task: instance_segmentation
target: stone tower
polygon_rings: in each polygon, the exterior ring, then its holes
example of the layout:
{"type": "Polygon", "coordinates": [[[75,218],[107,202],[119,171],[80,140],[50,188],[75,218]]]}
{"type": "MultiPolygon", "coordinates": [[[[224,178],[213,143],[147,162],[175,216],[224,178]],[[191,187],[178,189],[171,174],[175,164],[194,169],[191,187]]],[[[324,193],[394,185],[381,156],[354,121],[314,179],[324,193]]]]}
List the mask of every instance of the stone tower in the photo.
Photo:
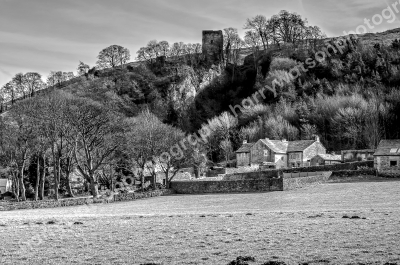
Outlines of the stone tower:
{"type": "Polygon", "coordinates": [[[206,30],[201,34],[203,35],[202,42],[202,52],[205,57],[206,61],[210,63],[217,64],[223,61],[223,34],[221,30],[215,31],[210,30],[206,30]]]}

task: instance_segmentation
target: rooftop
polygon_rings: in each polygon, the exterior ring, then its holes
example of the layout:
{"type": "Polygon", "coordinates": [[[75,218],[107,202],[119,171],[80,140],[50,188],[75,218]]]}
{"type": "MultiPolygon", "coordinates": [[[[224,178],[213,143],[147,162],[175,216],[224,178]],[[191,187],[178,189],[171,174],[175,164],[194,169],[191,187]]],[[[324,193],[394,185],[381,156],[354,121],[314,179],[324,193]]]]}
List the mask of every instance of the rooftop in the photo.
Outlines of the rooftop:
{"type": "Polygon", "coordinates": [[[249,153],[251,148],[254,144],[255,143],[245,143],[235,152],[238,153],[249,153]]]}
{"type": "Polygon", "coordinates": [[[266,139],[262,139],[260,140],[274,151],[274,152],[279,153],[297,152],[301,152],[303,151],[317,141],[313,140],[308,140],[288,141],[274,140],[266,139]]]}
{"type": "Polygon", "coordinates": [[[374,154],[374,156],[400,156],[400,139],[395,139],[397,140],[381,140],[381,141],[378,146],[376,151],[374,154]]]}
{"type": "MultiPolygon", "coordinates": [[[[317,141],[315,140],[300,140],[296,141],[276,140],[271,140],[267,138],[265,139],[260,139],[260,141],[266,145],[273,151],[280,154],[285,154],[289,152],[301,152],[303,151],[317,141]]],[[[245,143],[235,152],[238,153],[249,153],[251,148],[255,143],[245,143]]]]}

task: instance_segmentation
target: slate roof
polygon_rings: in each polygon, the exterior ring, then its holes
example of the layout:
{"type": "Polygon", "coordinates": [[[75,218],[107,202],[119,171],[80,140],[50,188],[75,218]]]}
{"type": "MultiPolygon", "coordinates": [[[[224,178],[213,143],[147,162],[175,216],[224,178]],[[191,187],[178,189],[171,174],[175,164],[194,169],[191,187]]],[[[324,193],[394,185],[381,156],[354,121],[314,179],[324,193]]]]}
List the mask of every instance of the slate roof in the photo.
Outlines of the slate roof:
{"type": "Polygon", "coordinates": [[[287,151],[288,146],[288,142],[284,142],[279,140],[261,139],[260,139],[263,143],[269,147],[270,149],[276,153],[286,153],[287,151]]]}
{"type": "MultiPolygon", "coordinates": [[[[270,149],[276,153],[282,154],[286,154],[290,152],[301,152],[303,151],[317,141],[313,140],[308,140],[288,141],[276,140],[264,139],[260,139],[260,141],[270,148],[270,149]]],[[[249,153],[251,148],[256,143],[246,143],[241,146],[236,152],[237,153],[249,153]]]]}
{"type": "Polygon", "coordinates": [[[400,156],[400,139],[396,140],[381,140],[381,141],[378,146],[376,151],[374,154],[374,156],[400,156]]]}
{"type": "Polygon", "coordinates": [[[299,141],[290,141],[289,144],[287,152],[298,152],[303,151],[317,141],[313,140],[301,140],[299,141]]]}
{"type": "Polygon", "coordinates": [[[306,140],[290,141],[286,141],[265,139],[261,139],[261,141],[265,144],[272,150],[277,153],[281,153],[285,154],[291,152],[301,152],[303,151],[317,141],[313,140],[306,140]]]}
{"type": "Polygon", "coordinates": [[[250,151],[251,147],[256,143],[246,143],[242,145],[236,152],[237,153],[250,153],[250,151]]]}
{"type": "Polygon", "coordinates": [[[325,154],[318,154],[318,157],[319,155],[322,159],[330,161],[341,161],[341,155],[337,155],[325,154]]]}

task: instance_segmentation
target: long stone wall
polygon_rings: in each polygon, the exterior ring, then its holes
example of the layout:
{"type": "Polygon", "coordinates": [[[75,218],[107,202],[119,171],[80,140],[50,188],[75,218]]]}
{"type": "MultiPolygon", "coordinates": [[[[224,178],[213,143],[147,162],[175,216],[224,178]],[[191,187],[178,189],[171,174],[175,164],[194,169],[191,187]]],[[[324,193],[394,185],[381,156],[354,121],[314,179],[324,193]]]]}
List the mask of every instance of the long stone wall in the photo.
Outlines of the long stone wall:
{"type": "Polygon", "coordinates": [[[330,177],[332,173],[330,172],[322,172],[321,174],[309,176],[289,177],[285,177],[281,180],[283,180],[283,184],[282,186],[284,191],[286,190],[290,190],[302,188],[312,185],[321,184],[327,181],[330,177]]]}
{"type": "Polygon", "coordinates": [[[271,170],[250,172],[229,174],[224,176],[223,180],[229,181],[230,180],[238,180],[255,179],[276,178],[280,176],[285,173],[304,172],[324,172],[331,171],[333,172],[347,170],[357,170],[360,168],[368,168],[373,169],[374,165],[374,161],[364,161],[360,162],[344,163],[329,165],[308,167],[296,168],[277,170],[271,170]]]}
{"type": "Polygon", "coordinates": [[[278,179],[268,178],[270,179],[258,180],[244,180],[222,181],[177,181],[171,183],[171,188],[178,194],[194,194],[217,193],[226,193],[249,192],[258,192],[275,191],[279,191],[283,190],[282,179],[278,179]]]}
{"type": "Polygon", "coordinates": [[[261,175],[264,172],[254,172],[250,173],[239,174],[241,179],[233,180],[209,181],[176,181],[171,183],[171,187],[177,194],[195,194],[218,193],[252,192],[282,191],[296,189],[325,182],[329,179],[331,172],[321,172],[317,174],[311,174],[312,176],[305,174],[299,174],[294,177],[287,175],[287,177],[275,178],[261,175]]]}
{"type": "Polygon", "coordinates": [[[157,190],[141,193],[126,193],[116,194],[108,198],[104,199],[105,198],[94,199],[91,197],[73,198],[65,199],[61,199],[58,201],[53,200],[35,201],[13,202],[0,202],[0,211],[5,211],[27,209],[52,208],[74,206],[90,204],[99,203],[110,203],[124,201],[129,201],[147,198],[173,194],[175,192],[172,190],[157,190]]]}

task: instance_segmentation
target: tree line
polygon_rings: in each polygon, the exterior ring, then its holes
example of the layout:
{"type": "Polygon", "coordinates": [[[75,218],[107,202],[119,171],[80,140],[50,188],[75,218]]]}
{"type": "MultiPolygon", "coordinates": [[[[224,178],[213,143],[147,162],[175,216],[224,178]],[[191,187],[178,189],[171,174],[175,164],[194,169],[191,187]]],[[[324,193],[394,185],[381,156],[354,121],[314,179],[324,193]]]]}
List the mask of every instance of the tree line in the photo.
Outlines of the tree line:
{"type": "Polygon", "coordinates": [[[205,160],[199,153],[202,145],[188,146],[184,150],[177,144],[185,137],[185,133],[179,129],[163,123],[153,114],[148,110],[144,110],[136,117],[128,118],[116,110],[111,100],[105,99],[101,102],[90,97],[81,97],[57,90],[46,94],[24,100],[18,103],[0,119],[0,166],[5,169],[7,177],[13,181],[13,192],[16,198],[26,200],[27,189],[36,200],[45,198],[45,187],[50,185],[55,199],[59,199],[59,193],[69,196],[74,196],[70,181],[71,174],[80,174],[88,184],[91,194],[95,197],[99,196],[98,188],[100,180],[105,174],[108,178],[118,175],[114,173],[119,169],[140,180],[143,190],[144,186],[144,171],[150,172],[151,176],[155,178],[159,169],[165,174],[167,186],[183,166],[193,166],[199,170],[204,166],[205,160]],[[33,164],[37,168],[33,172],[28,170],[33,164]],[[113,173],[102,174],[104,170],[113,171],[113,173]]]}

